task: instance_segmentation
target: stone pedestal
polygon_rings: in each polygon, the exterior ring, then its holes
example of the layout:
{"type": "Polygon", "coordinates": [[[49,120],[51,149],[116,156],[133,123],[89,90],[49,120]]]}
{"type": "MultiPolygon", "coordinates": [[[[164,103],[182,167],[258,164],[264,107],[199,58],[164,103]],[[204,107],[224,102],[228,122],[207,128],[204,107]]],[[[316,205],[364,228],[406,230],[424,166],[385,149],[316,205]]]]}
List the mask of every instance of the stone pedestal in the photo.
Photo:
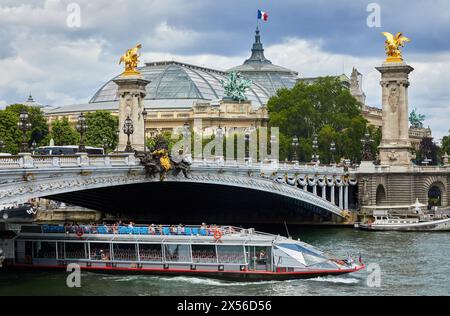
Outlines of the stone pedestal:
{"type": "Polygon", "coordinates": [[[375,68],[381,73],[382,99],[383,116],[382,133],[382,140],[379,148],[381,165],[410,165],[411,161],[409,133],[408,118],[409,114],[408,107],[408,99],[409,75],[414,69],[410,66],[404,63],[386,63],[379,67],[375,68]]]}
{"type": "Polygon", "coordinates": [[[119,105],[119,143],[118,148],[120,151],[124,151],[127,144],[128,139],[126,134],[124,134],[123,129],[124,122],[129,116],[132,121],[134,128],[134,133],[130,137],[131,145],[133,149],[143,151],[145,142],[145,123],[142,114],[144,110],[144,105],[143,101],[146,95],[146,86],[151,82],[144,79],[140,75],[132,76],[124,76],[122,75],[113,81],[118,85],[119,105]]]}

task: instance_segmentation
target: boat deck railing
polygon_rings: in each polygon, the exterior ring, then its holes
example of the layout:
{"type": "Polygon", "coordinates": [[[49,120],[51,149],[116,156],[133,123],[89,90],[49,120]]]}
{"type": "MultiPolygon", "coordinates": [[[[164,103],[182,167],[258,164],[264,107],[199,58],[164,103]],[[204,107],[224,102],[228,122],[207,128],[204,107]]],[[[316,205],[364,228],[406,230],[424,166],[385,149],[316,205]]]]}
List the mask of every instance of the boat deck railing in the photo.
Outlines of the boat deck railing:
{"type": "MultiPolygon", "coordinates": [[[[52,234],[77,234],[78,236],[85,235],[115,235],[154,236],[200,236],[205,237],[209,236],[219,238],[232,235],[252,235],[254,234],[268,236],[273,236],[270,234],[256,231],[253,229],[248,229],[232,226],[222,226],[212,225],[208,226],[194,225],[185,226],[181,225],[125,225],[119,226],[102,224],[104,225],[73,225],[69,226],[57,225],[39,225],[39,231],[37,232],[33,230],[33,233],[52,234]]],[[[22,230],[22,233],[27,232],[22,230]]]]}

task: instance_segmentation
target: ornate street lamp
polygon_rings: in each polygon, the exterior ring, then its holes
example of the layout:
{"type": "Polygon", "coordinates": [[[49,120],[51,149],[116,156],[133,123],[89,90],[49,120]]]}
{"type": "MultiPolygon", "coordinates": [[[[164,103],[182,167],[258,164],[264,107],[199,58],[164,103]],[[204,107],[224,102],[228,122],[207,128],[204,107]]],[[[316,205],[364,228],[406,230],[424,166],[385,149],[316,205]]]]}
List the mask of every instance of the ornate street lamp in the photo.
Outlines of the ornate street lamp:
{"type": "Polygon", "coordinates": [[[148,116],[148,112],[147,112],[144,107],[144,109],[142,113],[143,121],[144,135],[143,133],[144,143],[144,151],[145,153],[147,148],[146,143],[146,120],[148,116]]]}
{"type": "Polygon", "coordinates": [[[33,154],[34,152],[37,148],[37,144],[35,140],[34,139],[31,146],[31,150],[33,154]]]}
{"type": "Polygon", "coordinates": [[[115,131],[117,139],[116,150],[116,154],[119,154],[119,144],[120,134],[120,130],[117,126],[115,131]]]}
{"type": "Polygon", "coordinates": [[[2,140],[0,140],[0,152],[4,152],[2,151],[4,150],[6,146],[5,147],[5,142],[2,140]]]}
{"type": "Polygon", "coordinates": [[[335,156],[336,148],[336,144],[333,140],[330,145],[331,159],[330,163],[333,164],[335,164],[335,156]]]}
{"type": "Polygon", "coordinates": [[[293,157],[293,161],[296,162],[298,162],[298,154],[299,140],[297,136],[294,136],[292,142],[292,148],[294,153],[293,157]]]}
{"type": "Polygon", "coordinates": [[[78,118],[78,122],[77,123],[76,128],[80,135],[80,140],[79,145],[78,152],[83,153],[86,151],[86,148],[84,144],[84,136],[88,128],[88,126],[86,120],[86,119],[83,113],[81,113],[78,118]]]}
{"type": "Polygon", "coordinates": [[[371,149],[371,145],[374,141],[375,140],[371,139],[369,130],[367,128],[363,139],[361,139],[361,142],[363,146],[363,153],[362,157],[363,161],[373,161],[373,157],[371,149]]]}
{"type": "Polygon", "coordinates": [[[318,142],[318,136],[316,132],[314,132],[312,146],[313,149],[312,162],[317,163],[319,159],[319,154],[318,156],[317,151],[319,147],[318,142]]]}
{"type": "Polygon", "coordinates": [[[103,137],[102,141],[102,145],[104,150],[104,155],[106,155],[107,154],[107,150],[110,145],[110,143],[107,137],[103,137]]]}
{"type": "Polygon", "coordinates": [[[27,140],[26,133],[29,129],[30,131],[32,126],[29,120],[29,116],[26,110],[24,110],[20,113],[19,117],[19,120],[17,124],[18,128],[22,131],[22,138],[23,136],[21,147],[20,145],[20,150],[23,154],[24,153],[28,152],[28,144],[27,140]]]}
{"type": "Polygon", "coordinates": [[[124,123],[123,130],[123,131],[127,136],[127,145],[124,152],[131,153],[133,152],[133,149],[131,145],[130,136],[131,135],[134,133],[134,128],[133,123],[129,116],[128,116],[124,123]]]}

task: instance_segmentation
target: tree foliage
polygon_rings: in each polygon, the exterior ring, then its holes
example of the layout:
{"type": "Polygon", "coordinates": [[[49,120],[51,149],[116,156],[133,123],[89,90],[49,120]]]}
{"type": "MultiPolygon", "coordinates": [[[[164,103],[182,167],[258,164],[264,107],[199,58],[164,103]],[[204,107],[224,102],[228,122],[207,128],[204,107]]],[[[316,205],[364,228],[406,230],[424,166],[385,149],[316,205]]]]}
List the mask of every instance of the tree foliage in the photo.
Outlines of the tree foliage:
{"type": "Polygon", "coordinates": [[[88,128],[85,137],[85,143],[89,146],[106,148],[108,151],[112,151],[117,147],[118,143],[118,137],[117,133],[118,125],[118,118],[114,116],[109,112],[105,111],[95,111],[97,112],[86,113],[86,121],[88,128]]]}
{"type": "MultiPolygon", "coordinates": [[[[361,141],[367,128],[367,121],[362,117],[360,109],[361,105],[350,93],[340,80],[336,78],[327,77],[320,79],[313,84],[308,84],[301,82],[291,89],[282,89],[278,91],[277,95],[271,98],[268,103],[270,127],[280,127],[280,159],[293,158],[292,138],[296,135],[299,139],[298,154],[300,161],[310,161],[313,152],[312,143],[314,131],[318,136],[319,146],[318,153],[322,162],[330,162],[331,158],[330,145],[333,140],[336,144],[335,159],[346,158],[356,162],[361,160],[362,152],[362,145],[361,141]]],[[[378,138],[378,132],[374,129],[370,129],[371,135],[378,138]]],[[[374,141],[374,151],[378,147],[379,139],[378,144],[374,141]]]]}
{"type": "MultiPolygon", "coordinates": [[[[450,135],[446,136],[444,136],[442,140],[442,144],[441,151],[442,155],[445,155],[446,153],[450,155],[450,135]]],[[[450,131],[449,132],[450,134],[450,131]]]]}
{"type": "Polygon", "coordinates": [[[49,136],[49,130],[45,119],[43,113],[39,107],[31,107],[20,104],[13,104],[0,111],[0,139],[4,142],[5,146],[4,152],[15,154],[19,152],[20,145],[23,140],[23,135],[21,130],[17,126],[20,113],[24,110],[29,114],[29,123],[31,123],[31,130],[26,132],[26,140],[30,146],[35,141],[37,145],[44,145],[48,142],[49,136]]]}
{"type": "Polygon", "coordinates": [[[69,121],[67,117],[63,117],[62,119],[59,119],[53,122],[52,125],[51,138],[53,139],[55,146],[60,146],[77,145],[79,140],[79,135],[75,129],[71,127],[69,121]]]}
{"type": "Polygon", "coordinates": [[[424,159],[428,159],[430,160],[428,165],[438,165],[439,163],[439,147],[433,142],[433,138],[431,137],[427,137],[423,138],[420,144],[419,149],[416,153],[416,157],[414,161],[415,164],[420,165],[426,160],[424,159]]]}

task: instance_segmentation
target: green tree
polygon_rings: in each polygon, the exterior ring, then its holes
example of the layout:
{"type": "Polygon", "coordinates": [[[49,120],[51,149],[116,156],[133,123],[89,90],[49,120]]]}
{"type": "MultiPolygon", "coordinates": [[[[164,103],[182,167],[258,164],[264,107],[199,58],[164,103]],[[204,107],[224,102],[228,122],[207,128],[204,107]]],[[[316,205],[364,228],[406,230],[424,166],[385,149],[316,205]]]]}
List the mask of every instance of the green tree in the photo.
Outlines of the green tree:
{"type": "Polygon", "coordinates": [[[118,125],[118,118],[114,116],[109,112],[105,111],[97,111],[86,114],[86,121],[88,128],[85,137],[85,143],[89,146],[106,148],[107,151],[112,151],[117,147],[118,143],[118,137],[117,133],[118,125]]]}
{"type": "MultiPolygon", "coordinates": [[[[444,155],[447,153],[448,154],[450,154],[450,135],[446,136],[444,136],[442,140],[441,154],[444,155]]],[[[450,134],[450,131],[449,132],[450,134]]]]}
{"type": "Polygon", "coordinates": [[[0,111],[0,139],[5,142],[5,151],[13,154],[17,154],[23,139],[22,130],[21,132],[17,126],[20,113],[25,110],[29,116],[29,121],[32,127],[30,131],[27,131],[26,136],[29,146],[35,141],[37,145],[44,145],[48,141],[49,131],[44,115],[40,108],[34,107],[30,107],[20,104],[13,104],[0,111]]]}
{"type": "Polygon", "coordinates": [[[361,116],[360,104],[350,93],[340,80],[336,78],[327,77],[320,79],[313,84],[299,83],[291,89],[282,89],[278,91],[277,95],[271,98],[268,103],[270,126],[280,127],[280,159],[292,158],[293,152],[292,145],[292,138],[296,135],[299,139],[298,155],[301,161],[310,161],[313,152],[312,143],[314,133],[318,133],[319,148],[318,152],[322,162],[329,162],[331,158],[330,147],[332,141],[336,142],[336,150],[335,159],[348,158],[354,161],[361,161],[362,147],[361,140],[367,127],[367,121],[361,116]]]}
{"type": "Polygon", "coordinates": [[[429,165],[438,165],[439,163],[439,159],[438,155],[439,151],[439,147],[435,144],[432,137],[426,137],[424,138],[423,138],[420,144],[419,149],[416,153],[416,158],[414,162],[418,165],[422,165],[425,160],[425,159],[429,159],[429,165]]]}
{"type": "Polygon", "coordinates": [[[78,144],[79,139],[79,135],[75,129],[71,127],[67,117],[63,117],[62,119],[59,119],[53,122],[52,126],[51,137],[53,139],[56,146],[63,146],[74,145],[78,144]]]}

